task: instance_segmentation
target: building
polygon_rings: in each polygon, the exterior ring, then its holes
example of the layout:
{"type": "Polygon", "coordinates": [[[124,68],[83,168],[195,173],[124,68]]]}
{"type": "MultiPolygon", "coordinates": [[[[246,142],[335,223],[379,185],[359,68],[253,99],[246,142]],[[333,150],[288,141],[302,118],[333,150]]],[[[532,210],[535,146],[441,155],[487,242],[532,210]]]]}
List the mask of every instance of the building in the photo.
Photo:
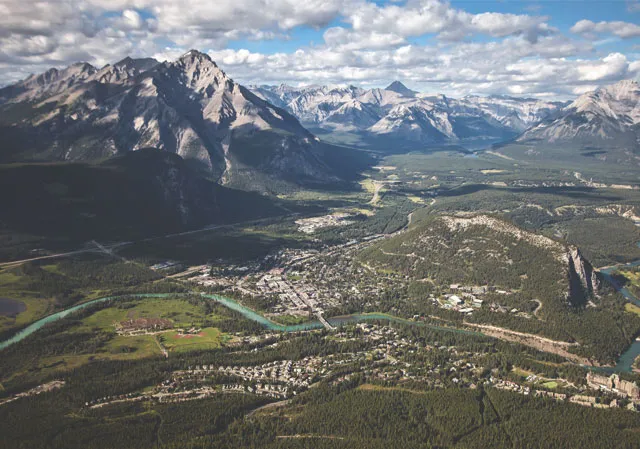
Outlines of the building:
{"type": "Polygon", "coordinates": [[[589,372],[586,377],[588,385],[592,388],[599,389],[617,394],[636,400],[640,399],[640,387],[637,386],[636,383],[620,379],[619,375],[613,374],[609,377],[589,372]]]}

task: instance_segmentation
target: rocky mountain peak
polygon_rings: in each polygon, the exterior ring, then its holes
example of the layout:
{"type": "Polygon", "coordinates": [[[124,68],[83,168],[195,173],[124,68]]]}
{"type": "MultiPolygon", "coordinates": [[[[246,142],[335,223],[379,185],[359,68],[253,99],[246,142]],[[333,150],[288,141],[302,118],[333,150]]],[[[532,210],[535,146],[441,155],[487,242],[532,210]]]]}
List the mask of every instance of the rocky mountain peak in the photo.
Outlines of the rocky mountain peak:
{"type": "Polygon", "coordinates": [[[401,82],[396,80],[397,81],[393,81],[390,85],[385,88],[385,90],[395,92],[401,95],[412,97],[416,94],[416,92],[408,88],[402,83],[401,82]]]}
{"type": "Polygon", "coordinates": [[[150,69],[159,64],[159,62],[152,58],[132,58],[128,56],[114,64],[114,67],[128,69],[134,69],[139,72],[142,72],[150,69]]]}
{"type": "Polygon", "coordinates": [[[186,67],[197,66],[211,66],[217,68],[218,67],[208,54],[201,52],[197,50],[190,50],[181,56],[176,62],[176,64],[181,64],[186,67]]]}
{"type": "Polygon", "coordinates": [[[615,117],[628,113],[634,109],[638,110],[638,103],[640,100],[640,87],[637,82],[630,80],[624,80],[617,83],[607,86],[602,87],[594,91],[583,94],[567,107],[567,109],[575,109],[579,112],[586,111],[603,114],[615,117]]]}
{"type": "Polygon", "coordinates": [[[637,81],[631,80],[623,80],[614,84],[598,90],[600,91],[604,91],[612,97],[617,100],[624,100],[628,99],[637,101],[640,97],[640,86],[637,81]]]}
{"type": "Polygon", "coordinates": [[[149,58],[135,59],[128,56],[112,65],[107,65],[94,74],[90,79],[103,83],[116,83],[136,76],[154,67],[159,64],[155,59],[149,58]]]}
{"type": "Polygon", "coordinates": [[[578,140],[592,144],[593,138],[611,145],[626,145],[636,147],[638,142],[637,131],[634,126],[640,123],[640,88],[637,82],[630,80],[624,80],[612,85],[603,87],[583,94],[574,101],[562,109],[561,113],[552,121],[543,123],[525,132],[518,140],[524,140],[533,139],[553,142],[558,140],[573,141],[578,140]]]}
{"type": "Polygon", "coordinates": [[[28,101],[40,98],[45,98],[59,93],[77,84],[85,81],[95,74],[98,70],[91,65],[85,62],[79,62],[62,69],[52,68],[41,74],[37,75],[32,75],[25,79],[13,85],[0,89],[0,103],[7,102],[15,102],[28,101]]]}
{"type": "Polygon", "coordinates": [[[44,137],[53,160],[97,160],[145,148],[155,148],[179,155],[221,183],[252,190],[266,190],[290,184],[336,182],[322,158],[322,153],[313,136],[291,115],[259,97],[227,76],[208,55],[192,49],[175,61],[159,64],[153,59],[137,59],[129,57],[99,70],[84,64],[77,64],[41,75],[43,84],[51,85],[46,89],[38,83],[38,77],[0,90],[0,103],[48,99],[48,109],[44,111],[35,108],[29,121],[20,121],[20,144],[28,148],[30,136],[36,128],[44,137]],[[76,145],[77,139],[84,139],[82,145],[76,145]]]}
{"type": "Polygon", "coordinates": [[[191,50],[179,58],[174,62],[164,63],[169,72],[177,72],[182,84],[198,92],[209,95],[220,86],[229,83],[228,90],[233,90],[233,82],[216,64],[208,55],[196,50],[191,50]]]}

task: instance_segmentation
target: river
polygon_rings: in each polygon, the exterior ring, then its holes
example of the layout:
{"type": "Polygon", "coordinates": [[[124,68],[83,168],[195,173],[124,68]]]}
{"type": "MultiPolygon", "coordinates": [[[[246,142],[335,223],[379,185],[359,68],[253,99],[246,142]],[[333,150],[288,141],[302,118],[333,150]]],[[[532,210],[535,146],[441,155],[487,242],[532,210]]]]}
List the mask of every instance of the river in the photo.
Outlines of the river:
{"type": "MultiPolygon", "coordinates": [[[[149,293],[118,296],[110,296],[85,302],[47,316],[29,325],[7,340],[0,342],[0,350],[18,342],[26,338],[47,324],[54,322],[86,307],[103,302],[130,297],[145,298],[162,298],[174,296],[186,295],[186,293],[149,293]]],[[[270,330],[285,332],[296,332],[323,328],[323,324],[316,320],[294,325],[282,325],[275,322],[227,297],[215,294],[202,294],[202,296],[217,302],[270,330]]],[[[351,323],[367,321],[387,321],[416,326],[426,327],[436,330],[476,336],[487,336],[479,332],[465,330],[448,327],[431,325],[423,322],[409,320],[382,313],[362,313],[328,318],[327,321],[333,326],[337,327],[351,323]]],[[[636,357],[640,356],[640,341],[635,341],[619,358],[615,367],[609,367],[593,368],[599,371],[610,372],[631,371],[633,363],[636,357]]],[[[640,305],[640,301],[628,292],[636,303],[640,305]]],[[[610,276],[610,271],[604,275],[610,276]]]]}
{"type": "MultiPolygon", "coordinates": [[[[598,371],[608,372],[608,373],[625,371],[623,372],[630,372],[632,371],[634,360],[640,356],[640,340],[635,340],[620,357],[617,362],[615,367],[606,367],[598,368],[598,371]]],[[[599,271],[609,283],[628,300],[638,306],[640,306],[640,299],[633,294],[629,289],[619,284],[611,275],[615,270],[622,269],[629,267],[635,267],[640,266],[640,260],[636,260],[631,263],[604,268],[599,271]]],[[[640,247],[640,242],[638,242],[638,246],[640,247]]]]}
{"type": "MultiPolygon", "coordinates": [[[[151,293],[149,294],[137,294],[118,296],[110,296],[89,301],[49,315],[29,325],[7,340],[0,342],[0,350],[1,350],[26,338],[47,324],[54,322],[86,307],[106,301],[135,297],[140,298],[161,298],[184,295],[179,293],[151,293]]],[[[213,294],[202,294],[202,296],[217,302],[232,310],[242,314],[245,318],[258,323],[269,330],[285,332],[296,332],[323,328],[323,324],[316,320],[294,325],[282,325],[274,322],[254,311],[225,296],[213,294]]],[[[483,336],[482,333],[441,326],[429,325],[425,323],[413,321],[381,313],[364,313],[327,318],[327,321],[333,326],[340,326],[350,323],[377,320],[383,320],[412,325],[424,326],[437,330],[469,335],[483,336]]]]}

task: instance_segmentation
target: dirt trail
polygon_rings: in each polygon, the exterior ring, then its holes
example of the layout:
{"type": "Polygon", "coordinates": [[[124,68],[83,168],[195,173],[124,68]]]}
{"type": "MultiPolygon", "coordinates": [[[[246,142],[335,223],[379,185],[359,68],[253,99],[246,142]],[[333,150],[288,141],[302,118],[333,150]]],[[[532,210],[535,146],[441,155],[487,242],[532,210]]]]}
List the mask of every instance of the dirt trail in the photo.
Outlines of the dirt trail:
{"type": "Polygon", "coordinates": [[[253,415],[258,412],[274,408],[277,408],[282,407],[290,403],[292,399],[286,399],[286,400],[270,403],[259,407],[253,410],[245,416],[249,417],[253,415]]]}
{"type": "Polygon", "coordinates": [[[585,365],[592,365],[591,361],[585,358],[569,352],[568,348],[577,346],[579,344],[552,340],[532,334],[523,333],[494,326],[471,323],[465,321],[464,324],[468,326],[482,330],[482,333],[495,338],[518,343],[546,352],[553,353],[561,356],[573,362],[585,365]]]}
{"type": "Polygon", "coordinates": [[[380,193],[385,184],[383,182],[377,181],[373,181],[374,189],[374,193],[372,198],[369,203],[369,204],[373,205],[377,205],[380,199],[380,193]]]}

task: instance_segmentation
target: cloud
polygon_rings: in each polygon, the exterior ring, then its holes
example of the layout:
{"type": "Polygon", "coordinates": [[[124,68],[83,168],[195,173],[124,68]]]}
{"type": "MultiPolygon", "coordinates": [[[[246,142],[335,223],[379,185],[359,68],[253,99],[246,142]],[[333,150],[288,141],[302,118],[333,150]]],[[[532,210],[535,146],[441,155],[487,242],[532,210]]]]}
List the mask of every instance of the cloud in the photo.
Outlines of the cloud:
{"type": "Polygon", "coordinates": [[[440,0],[407,0],[383,3],[365,0],[161,0],[4,0],[0,5],[0,85],[55,66],[64,66],[77,61],[86,61],[98,66],[116,61],[128,55],[173,60],[190,48],[205,50],[234,78],[244,83],[315,83],[383,85],[394,79],[402,79],[424,90],[458,95],[468,93],[511,93],[521,95],[568,95],[583,88],[639,74],[640,66],[634,53],[599,55],[597,35],[606,40],[635,37],[639,27],[631,23],[578,21],[567,35],[551,26],[548,16],[491,12],[471,13],[440,0]],[[264,52],[227,48],[231,42],[277,40],[294,39],[310,28],[322,33],[322,40],[313,43],[303,42],[287,52],[268,52],[268,45],[255,45],[264,52]]]}
{"type": "Polygon", "coordinates": [[[636,0],[630,0],[632,1],[627,1],[627,11],[630,12],[640,12],[640,1],[636,0]]]}
{"type": "Polygon", "coordinates": [[[640,63],[617,53],[594,59],[575,59],[575,55],[584,50],[571,44],[566,38],[558,36],[546,36],[533,46],[524,37],[511,37],[500,42],[462,43],[455,45],[428,46],[406,45],[390,49],[368,50],[345,50],[338,48],[309,48],[289,54],[281,53],[269,55],[244,51],[226,50],[209,53],[229,74],[247,84],[281,83],[306,84],[312,83],[386,85],[390,80],[401,79],[422,90],[457,95],[476,93],[490,94],[503,93],[549,97],[553,94],[566,97],[585,86],[591,87],[638,75],[640,63]],[[493,55],[500,55],[500,62],[496,61],[493,55]]]}
{"type": "Polygon", "coordinates": [[[404,44],[406,41],[403,37],[393,33],[380,33],[375,31],[365,32],[353,31],[340,27],[334,27],[326,30],[323,35],[324,41],[328,46],[340,48],[345,50],[372,49],[388,48],[404,44]]]}
{"type": "Polygon", "coordinates": [[[495,37],[503,37],[513,35],[526,35],[533,43],[540,35],[548,35],[556,30],[546,24],[548,17],[497,13],[493,12],[473,14],[454,8],[448,3],[435,0],[409,0],[405,6],[393,5],[381,6],[371,3],[362,3],[348,11],[346,21],[350,23],[354,30],[365,32],[391,33],[405,37],[438,33],[442,39],[455,40],[474,34],[483,34],[495,37]]]}
{"type": "Polygon", "coordinates": [[[480,32],[496,37],[501,37],[520,34],[525,35],[530,42],[536,42],[539,37],[548,35],[558,31],[545,23],[547,19],[546,17],[535,17],[524,15],[489,13],[476,14],[471,19],[471,29],[480,32]]]}
{"type": "Polygon", "coordinates": [[[632,23],[620,21],[603,21],[596,23],[589,20],[579,20],[570,30],[571,32],[588,36],[598,33],[609,33],[624,39],[640,37],[640,26],[632,23]]]}

